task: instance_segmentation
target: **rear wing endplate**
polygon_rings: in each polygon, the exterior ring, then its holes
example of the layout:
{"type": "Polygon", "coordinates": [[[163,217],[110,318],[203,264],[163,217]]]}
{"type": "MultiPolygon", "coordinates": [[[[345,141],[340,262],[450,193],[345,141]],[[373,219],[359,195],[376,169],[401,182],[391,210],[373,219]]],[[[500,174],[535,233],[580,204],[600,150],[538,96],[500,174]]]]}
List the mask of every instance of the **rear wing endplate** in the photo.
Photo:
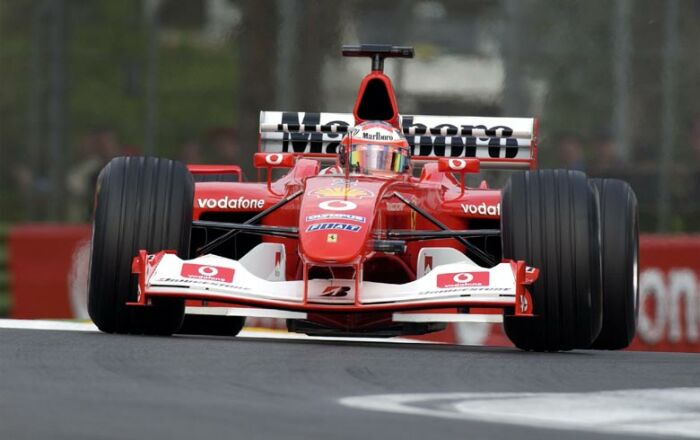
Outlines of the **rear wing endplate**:
{"type": "MultiPolygon", "coordinates": [[[[537,119],[533,118],[403,115],[400,118],[400,126],[409,143],[413,161],[430,161],[441,157],[478,158],[483,169],[532,169],[536,167],[537,153],[537,119]]],[[[355,120],[351,113],[322,113],[262,111],[260,115],[260,151],[271,153],[296,153],[306,157],[335,158],[338,146],[344,135],[354,126],[355,120]]]]}

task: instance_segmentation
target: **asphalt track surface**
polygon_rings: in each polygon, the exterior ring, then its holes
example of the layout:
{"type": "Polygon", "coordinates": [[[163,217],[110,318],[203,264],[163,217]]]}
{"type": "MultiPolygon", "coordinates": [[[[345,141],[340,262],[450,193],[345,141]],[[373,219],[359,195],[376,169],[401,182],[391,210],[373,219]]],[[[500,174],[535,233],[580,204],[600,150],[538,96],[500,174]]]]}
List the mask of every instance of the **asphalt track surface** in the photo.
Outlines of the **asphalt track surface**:
{"type": "Polygon", "coordinates": [[[168,338],[107,335],[92,331],[62,331],[0,328],[0,439],[374,439],[562,439],[657,438],[679,433],[687,438],[700,438],[700,377],[700,355],[690,354],[581,351],[566,353],[525,353],[514,349],[405,343],[300,340],[250,336],[239,338],[180,336],[168,338]],[[657,403],[666,409],[644,408],[634,430],[621,432],[617,423],[594,419],[643,402],[657,403]],[[594,417],[581,426],[512,420],[513,404],[529,415],[548,420],[548,411],[558,411],[554,418],[576,418],[577,406],[588,405],[581,417],[594,417]],[[413,399],[413,403],[398,410],[386,410],[387,402],[413,399]],[[473,408],[492,406],[486,416],[473,408]],[[655,422],[651,420],[656,412],[669,413],[655,422]],[[649,431],[640,431],[638,424],[649,423],[649,431]],[[614,392],[610,401],[609,390],[633,390],[614,392]]]}

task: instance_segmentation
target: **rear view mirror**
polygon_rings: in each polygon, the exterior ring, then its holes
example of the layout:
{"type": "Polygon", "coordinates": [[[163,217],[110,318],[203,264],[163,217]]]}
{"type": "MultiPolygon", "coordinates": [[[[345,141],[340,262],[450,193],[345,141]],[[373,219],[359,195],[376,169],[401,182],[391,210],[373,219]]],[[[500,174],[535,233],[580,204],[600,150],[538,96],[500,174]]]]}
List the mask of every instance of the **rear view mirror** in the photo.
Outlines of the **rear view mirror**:
{"type": "Polygon", "coordinates": [[[445,172],[460,173],[461,177],[461,188],[460,197],[464,194],[465,188],[465,174],[470,173],[478,173],[480,170],[480,163],[479,159],[473,158],[438,158],[438,171],[445,172]]]}
{"type": "Polygon", "coordinates": [[[274,194],[276,194],[272,189],[272,168],[293,168],[297,159],[293,153],[265,153],[259,152],[254,154],[254,166],[257,168],[266,168],[267,170],[266,175],[268,191],[274,194]]]}
{"type": "Polygon", "coordinates": [[[292,153],[259,153],[254,154],[254,166],[257,168],[290,168],[294,167],[295,161],[295,155],[292,153]]]}
{"type": "Polygon", "coordinates": [[[480,163],[478,159],[474,158],[438,158],[438,170],[442,172],[471,173],[478,173],[480,170],[480,163]]]}

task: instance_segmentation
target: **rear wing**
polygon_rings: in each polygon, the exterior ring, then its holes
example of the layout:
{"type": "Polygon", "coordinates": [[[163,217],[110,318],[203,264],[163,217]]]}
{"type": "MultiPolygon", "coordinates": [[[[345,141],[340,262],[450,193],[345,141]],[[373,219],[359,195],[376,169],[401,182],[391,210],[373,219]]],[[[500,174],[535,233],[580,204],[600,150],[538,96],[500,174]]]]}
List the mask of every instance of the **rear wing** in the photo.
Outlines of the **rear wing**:
{"type": "MultiPolygon", "coordinates": [[[[532,169],[536,167],[537,155],[537,118],[472,117],[452,116],[402,115],[399,119],[401,128],[411,148],[412,160],[422,162],[434,160],[440,157],[478,158],[483,169],[532,169]]],[[[260,134],[259,147],[261,152],[278,153],[297,153],[305,157],[326,158],[335,158],[338,146],[343,137],[355,124],[355,117],[350,113],[324,113],[260,111],[260,134]]]]}

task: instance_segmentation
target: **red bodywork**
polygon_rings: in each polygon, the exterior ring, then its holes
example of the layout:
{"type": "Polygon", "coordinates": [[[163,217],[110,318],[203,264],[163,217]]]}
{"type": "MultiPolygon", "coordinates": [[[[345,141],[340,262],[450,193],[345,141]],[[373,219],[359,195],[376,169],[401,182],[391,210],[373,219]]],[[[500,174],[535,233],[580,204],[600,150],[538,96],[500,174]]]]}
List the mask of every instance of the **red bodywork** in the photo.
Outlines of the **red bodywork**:
{"type": "MultiPolygon", "coordinates": [[[[372,242],[388,230],[438,230],[435,226],[395,197],[394,193],[400,194],[451,229],[458,230],[481,228],[500,229],[501,191],[482,184],[477,188],[465,189],[452,172],[474,172],[479,170],[479,159],[454,159],[438,163],[437,157],[413,157],[425,162],[419,176],[407,174],[391,178],[353,175],[346,181],[344,175],[318,175],[323,168],[320,160],[333,156],[326,154],[300,154],[256,153],[255,167],[266,168],[268,177],[274,168],[291,167],[287,174],[273,181],[269,176],[267,182],[198,182],[195,187],[193,220],[216,218],[220,221],[241,222],[301,190],[303,195],[261,219],[259,225],[298,227],[299,239],[261,236],[262,242],[279,243],[284,245],[286,253],[286,280],[305,280],[326,277],[342,278],[369,281],[400,284],[416,280],[418,252],[427,244],[423,241],[407,241],[405,252],[396,254],[374,251],[372,242]],[[348,230],[317,230],[313,219],[331,213],[349,213],[357,219],[341,221],[348,230]]],[[[308,312],[308,320],[327,327],[354,331],[381,327],[391,322],[392,312],[397,310],[420,309],[438,312],[452,311],[459,305],[453,301],[434,301],[428,305],[419,303],[385,304],[359,304],[360,292],[355,298],[355,304],[342,305],[309,303],[305,291],[304,302],[297,304],[260,300],[237,301],[237,305],[304,311],[308,312]]],[[[357,112],[370,83],[379,81],[387,89],[392,112],[385,120],[399,128],[399,114],[391,82],[383,72],[373,71],[362,80],[354,110],[356,125],[364,121],[357,112]]],[[[532,305],[525,287],[537,278],[537,270],[526,273],[524,263],[511,261],[517,287],[516,303],[511,313],[531,317],[532,305]]],[[[176,296],[188,298],[186,294],[156,294],[145,292],[143,281],[150,265],[156,264],[161,255],[149,259],[143,251],[134,261],[133,271],[140,274],[141,288],[138,305],[146,305],[150,296],[176,296]]],[[[191,165],[192,174],[209,173],[240,173],[237,167],[191,165]]],[[[431,239],[428,246],[453,248],[464,253],[466,248],[453,238],[431,239]]],[[[514,305],[512,301],[503,303],[473,304],[474,307],[488,307],[497,311],[514,305]]],[[[198,298],[197,303],[232,301],[213,294],[203,302],[198,298]]],[[[527,164],[534,168],[536,154],[527,164]]]]}

